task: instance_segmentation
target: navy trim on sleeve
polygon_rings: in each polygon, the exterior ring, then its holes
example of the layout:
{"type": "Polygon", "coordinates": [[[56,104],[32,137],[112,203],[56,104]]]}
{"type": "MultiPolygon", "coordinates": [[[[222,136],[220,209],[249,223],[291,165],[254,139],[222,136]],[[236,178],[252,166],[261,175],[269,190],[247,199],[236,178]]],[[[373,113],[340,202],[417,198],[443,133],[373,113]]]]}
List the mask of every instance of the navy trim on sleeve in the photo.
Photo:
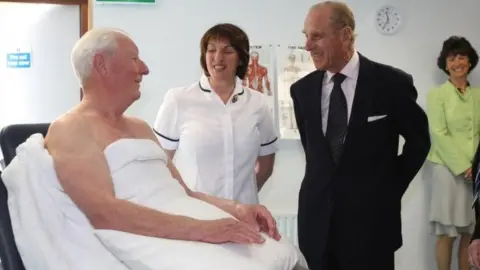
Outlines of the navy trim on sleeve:
{"type": "Polygon", "coordinates": [[[179,139],[173,139],[166,136],[160,133],[154,129],[152,130],[159,136],[167,140],[174,142],[179,142],[179,139]]]}
{"type": "Polygon", "coordinates": [[[278,137],[275,137],[273,140],[267,143],[263,144],[261,144],[261,147],[267,146],[274,143],[276,140],[277,142],[278,137]]]}

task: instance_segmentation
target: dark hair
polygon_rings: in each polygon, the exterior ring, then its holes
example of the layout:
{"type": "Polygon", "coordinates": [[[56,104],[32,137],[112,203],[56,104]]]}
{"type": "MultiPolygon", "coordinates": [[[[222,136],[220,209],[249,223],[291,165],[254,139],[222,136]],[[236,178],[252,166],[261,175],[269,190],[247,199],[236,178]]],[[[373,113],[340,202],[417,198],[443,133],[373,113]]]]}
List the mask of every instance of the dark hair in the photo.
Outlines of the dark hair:
{"type": "Polygon", "coordinates": [[[200,46],[201,51],[200,62],[205,74],[205,75],[209,76],[208,69],[207,69],[205,57],[208,44],[211,40],[220,39],[224,39],[228,41],[238,54],[239,58],[239,65],[236,71],[236,76],[243,80],[246,74],[248,66],[249,60],[249,53],[250,45],[248,37],[246,33],[242,29],[235,25],[227,23],[221,23],[223,24],[218,24],[208,29],[201,39],[200,46]]]}
{"type": "Polygon", "coordinates": [[[446,69],[446,59],[450,56],[460,55],[467,56],[471,65],[468,72],[470,73],[476,66],[478,63],[479,58],[477,53],[470,43],[466,38],[458,36],[452,36],[444,41],[442,49],[437,59],[437,66],[448,75],[450,73],[446,69]]]}

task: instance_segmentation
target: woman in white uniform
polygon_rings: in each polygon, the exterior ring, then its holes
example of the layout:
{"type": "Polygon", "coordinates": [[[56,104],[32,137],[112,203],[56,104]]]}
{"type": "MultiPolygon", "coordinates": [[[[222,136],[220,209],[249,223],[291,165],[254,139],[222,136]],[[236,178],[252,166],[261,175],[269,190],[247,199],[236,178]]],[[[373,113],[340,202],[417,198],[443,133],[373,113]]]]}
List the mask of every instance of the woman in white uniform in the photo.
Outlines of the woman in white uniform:
{"type": "Polygon", "coordinates": [[[258,192],[272,174],[275,154],[277,150],[277,134],[265,96],[258,91],[242,86],[242,81],[247,73],[250,46],[247,34],[237,26],[230,24],[218,24],[209,29],[201,39],[201,63],[204,73],[199,80],[189,85],[168,90],[159,111],[154,125],[154,129],[163,148],[174,162],[186,184],[190,189],[248,204],[258,203],[258,192]]]}

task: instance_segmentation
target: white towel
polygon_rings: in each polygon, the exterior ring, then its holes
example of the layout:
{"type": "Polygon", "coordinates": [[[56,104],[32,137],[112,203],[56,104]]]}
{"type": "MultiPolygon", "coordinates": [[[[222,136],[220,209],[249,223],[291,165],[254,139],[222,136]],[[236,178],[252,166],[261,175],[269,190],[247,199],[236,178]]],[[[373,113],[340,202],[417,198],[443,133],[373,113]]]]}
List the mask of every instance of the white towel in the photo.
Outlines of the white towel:
{"type": "Polygon", "coordinates": [[[127,270],[128,268],[113,256],[98,240],[94,235],[91,225],[83,214],[63,191],[60,185],[55,172],[52,158],[44,147],[44,137],[40,134],[34,134],[18,147],[16,156],[3,172],[2,177],[8,192],[8,206],[17,247],[27,270],[102,270],[106,269],[117,270],[127,270]]]}

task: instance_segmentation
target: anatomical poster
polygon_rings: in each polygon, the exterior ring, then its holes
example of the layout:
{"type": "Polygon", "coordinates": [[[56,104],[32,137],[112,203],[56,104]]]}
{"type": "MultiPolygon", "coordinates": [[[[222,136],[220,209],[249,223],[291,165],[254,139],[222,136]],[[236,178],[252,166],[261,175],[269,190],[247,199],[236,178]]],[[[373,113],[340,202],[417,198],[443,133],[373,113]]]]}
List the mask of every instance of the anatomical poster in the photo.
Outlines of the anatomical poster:
{"type": "Polygon", "coordinates": [[[301,78],[315,70],[314,66],[309,53],[305,50],[303,46],[297,46],[292,45],[288,46],[279,46],[276,54],[277,56],[278,93],[278,115],[280,134],[282,139],[298,139],[300,138],[296,123],[293,106],[290,94],[290,86],[295,82],[301,78]]]}
{"type": "Polygon", "coordinates": [[[262,93],[268,97],[269,106],[271,110],[272,116],[274,116],[274,104],[275,106],[274,85],[275,85],[272,79],[273,72],[272,67],[273,66],[272,59],[273,61],[272,52],[272,46],[268,45],[251,45],[250,48],[250,57],[248,66],[247,73],[243,81],[243,85],[250,88],[262,93]]]}

